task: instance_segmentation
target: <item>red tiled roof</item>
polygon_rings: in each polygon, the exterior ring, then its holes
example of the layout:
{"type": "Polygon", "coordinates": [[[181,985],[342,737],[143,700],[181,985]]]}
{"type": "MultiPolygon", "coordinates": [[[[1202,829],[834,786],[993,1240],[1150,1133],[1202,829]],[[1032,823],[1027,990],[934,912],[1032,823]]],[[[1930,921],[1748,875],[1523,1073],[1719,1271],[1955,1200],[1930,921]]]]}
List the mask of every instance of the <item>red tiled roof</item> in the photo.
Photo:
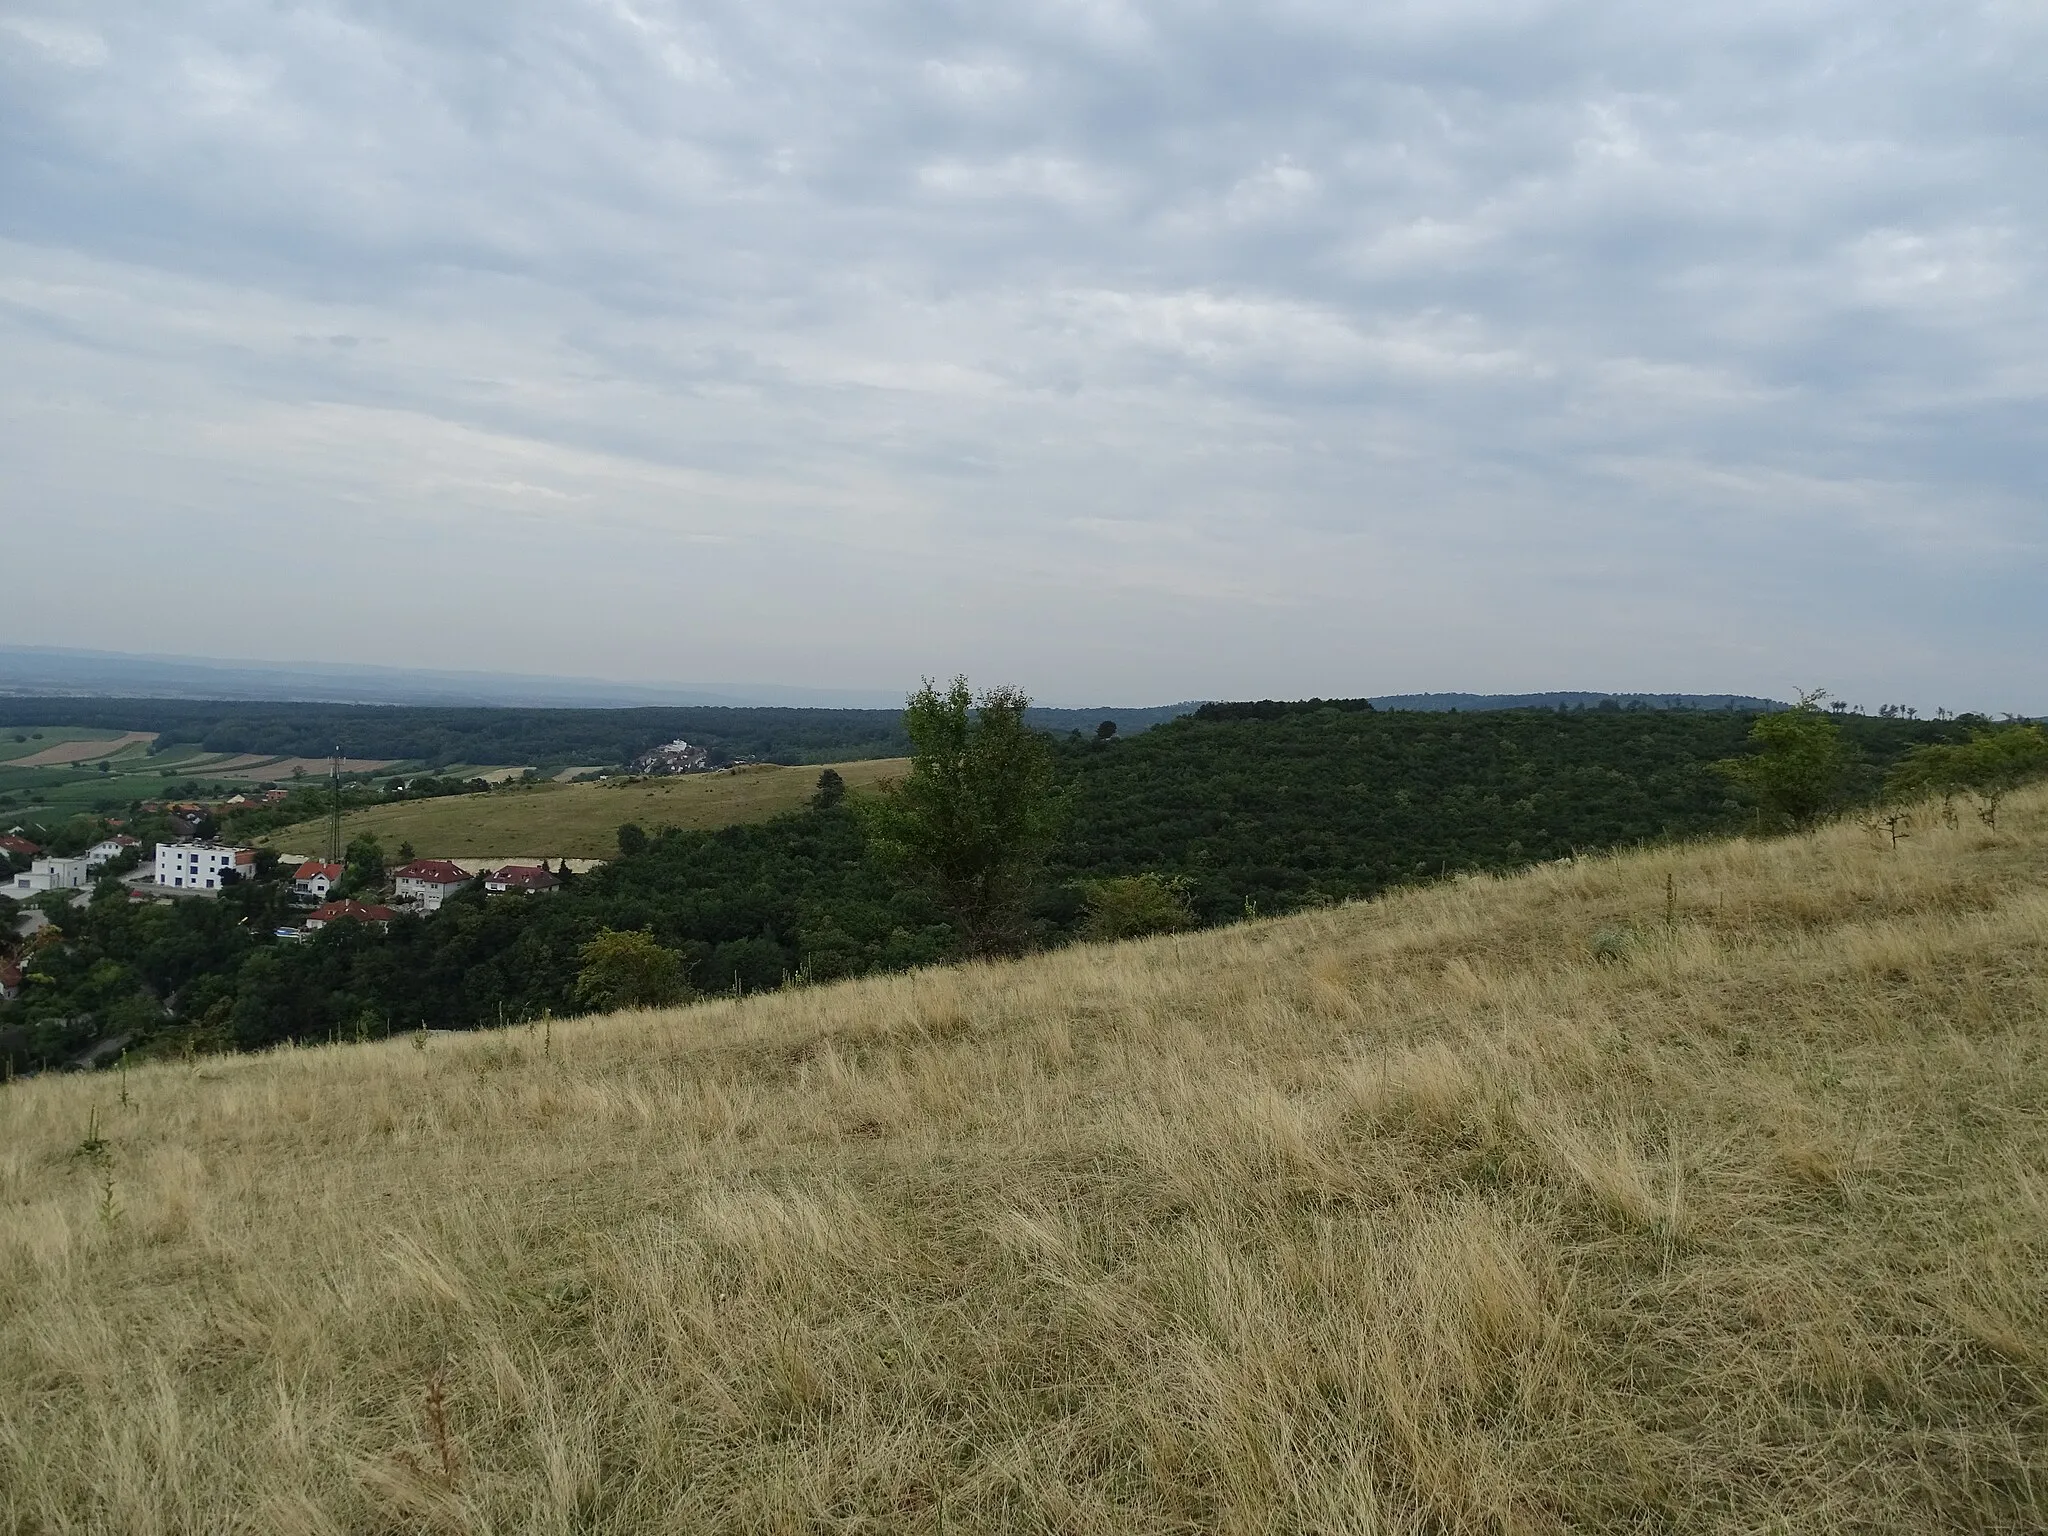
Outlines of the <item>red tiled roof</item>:
{"type": "Polygon", "coordinates": [[[23,973],[20,967],[12,961],[0,960],[0,986],[11,988],[18,987],[23,979],[23,973]]]}
{"type": "Polygon", "coordinates": [[[345,872],[345,866],[340,864],[325,864],[315,860],[310,860],[298,866],[292,877],[296,881],[309,881],[323,874],[327,876],[330,882],[340,879],[345,872]]]}
{"type": "Polygon", "coordinates": [[[33,857],[41,853],[40,846],[24,838],[12,835],[0,836],[0,848],[11,854],[33,857]]]}
{"type": "Polygon", "coordinates": [[[344,919],[368,922],[388,922],[396,915],[392,909],[379,905],[369,905],[351,899],[324,904],[308,915],[306,921],[309,926],[323,924],[344,919]]]}
{"type": "Polygon", "coordinates": [[[506,886],[528,889],[549,889],[559,884],[558,878],[545,868],[526,866],[508,865],[489,875],[487,883],[498,883],[506,886]]]}
{"type": "Polygon", "coordinates": [[[471,877],[457,865],[447,860],[431,859],[417,859],[392,872],[393,879],[412,879],[441,885],[467,883],[471,877]]]}

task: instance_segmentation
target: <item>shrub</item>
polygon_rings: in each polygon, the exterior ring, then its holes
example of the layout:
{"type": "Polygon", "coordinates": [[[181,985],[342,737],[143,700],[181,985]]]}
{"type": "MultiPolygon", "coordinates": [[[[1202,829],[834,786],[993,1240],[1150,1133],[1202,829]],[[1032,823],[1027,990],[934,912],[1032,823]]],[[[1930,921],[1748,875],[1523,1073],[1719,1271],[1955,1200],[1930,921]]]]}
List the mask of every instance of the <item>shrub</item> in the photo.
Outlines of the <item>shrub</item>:
{"type": "Polygon", "coordinates": [[[605,929],[579,949],[580,968],[573,993],[579,1006],[598,1012],[669,1005],[684,1000],[689,993],[680,953],[663,946],[649,933],[605,929]]]}
{"type": "Polygon", "coordinates": [[[1090,939],[1111,940],[1179,930],[1193,926],[1195,919],[1186,897],[1187,877],[1164,877],[1151,873],[1092,881],[1085,887],[1083,935],[1090,939]]]}

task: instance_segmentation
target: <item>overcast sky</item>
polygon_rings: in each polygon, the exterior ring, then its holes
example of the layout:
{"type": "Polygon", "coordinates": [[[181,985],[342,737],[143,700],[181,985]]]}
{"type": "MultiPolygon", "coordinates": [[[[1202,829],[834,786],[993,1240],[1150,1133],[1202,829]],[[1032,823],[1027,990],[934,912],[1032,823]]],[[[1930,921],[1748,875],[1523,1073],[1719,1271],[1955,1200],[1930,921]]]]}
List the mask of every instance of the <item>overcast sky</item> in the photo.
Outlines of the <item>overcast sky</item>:
{"type": "Polygon", "coordinates": [[[897,688],[926,671],[1021,683],[1048,703],[1552,688],[1839,693],[1863,702],[2048,710],[2048,5],[2005,3],[1550,4],[1489,0],[1120,3],[1116,0],[443,0],[0,0],[0,639],[21,643],[728,683],[897,688]]]}

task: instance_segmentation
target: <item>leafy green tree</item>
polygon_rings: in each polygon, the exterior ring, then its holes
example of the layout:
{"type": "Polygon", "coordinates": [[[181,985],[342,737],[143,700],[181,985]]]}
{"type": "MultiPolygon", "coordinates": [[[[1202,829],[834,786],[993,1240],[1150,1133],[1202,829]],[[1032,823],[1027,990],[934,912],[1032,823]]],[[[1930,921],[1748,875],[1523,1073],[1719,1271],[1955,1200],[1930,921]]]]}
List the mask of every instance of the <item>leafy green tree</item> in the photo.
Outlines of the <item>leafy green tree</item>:
{"type": "Polygon", "coordinates": [[[385,870],[385,859],[380,840],[374,833],[365,833],[350,841],[345,849],[344,860],[345,870],[342,883],[344,895],[376,890],[383,885],[385,870]]]}
{"type": "Polygon", "coordinates": [[[818,776],[812,802],[813,806],[819,809],[829,809],[839,804],[845,798],[846,786],[843,776],[834,769],[828,767],[822,770],[818,776]]]}
{"type": "Polygon", "coordinates": [[[630,858],[645,852],[648,845],[648,837],[643,828],[633,823],[626,823],[618,827],[616,835],[618,849],[621,857],[630,858]]]}
{"type": "Polygon", "coordinates": [[[1062,809],[1049,740],[1024,722],[1030,698],[1017,688],[993,687],[976,699],[965,677],[956,677],[943,695],[930,678],[907,702],[904,725],[913,747],[909,776],[862,803],[872,846],[881,859],[928,885],[948,912],[967,952],[977,955],[1015,954],[1029,938],[1027,904],[1035,879],[1054,840],[1062,809]]]}
{"type": "Polygon", "coordinates": [[[1094,739],[1099,743],[1106,743],[1114,739],[1119,731],[1115,720],[1104,720],[1097,725],[1094,739]]]}
{"type": "Polygon", "coordinates": [[[1838,723],[1819,707],[1826,692],[1803,693],[1793,708],[1757,717],[1748,734],[1755,751],[1750,755],[1722,760],[1715,766],[1768,812],[1798,828],[1808,827],[1841,801],[1852,759],[1838,723]]]}
{"type": "Polygon", "coordinates": [[[629,1008],[666,1006],[683,1000],[689,994],[681,954],[660,944],[650,932],[605,930],[581,946],[578,952],[580,965],[574,989],[576,1004],[592,1011],[612,1011],[629,1008]]]}

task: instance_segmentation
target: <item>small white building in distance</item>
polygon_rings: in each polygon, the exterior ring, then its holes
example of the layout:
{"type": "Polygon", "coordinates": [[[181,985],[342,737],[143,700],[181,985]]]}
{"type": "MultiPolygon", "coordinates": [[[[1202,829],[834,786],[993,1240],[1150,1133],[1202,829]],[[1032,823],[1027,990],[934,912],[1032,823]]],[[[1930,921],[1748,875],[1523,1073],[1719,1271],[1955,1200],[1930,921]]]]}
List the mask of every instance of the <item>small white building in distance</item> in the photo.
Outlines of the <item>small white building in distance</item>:
{"type": "Polygon", "coordinates": [[[86,888],[89,878],[89,857],[82,855],[74,857],[39,856],[34,859],[31,870],[13,875],[7,892],[18,898],[54,890],[86,888]]]}
{"type": "Polygon", "coordinates": [[[231,873],[246,880],[255,874],[256,852],[252,849],[194,841],[159,844],[156,851],[155,880],[159,888],[198,890],[218,890],[226,883],[222,877],[231,873]]]}
{"type": "Polygon", "coordinates": [[[393,874],[395,897],[400,902],[415,903],[423,914],[438,911],[444,901],[469,883],[471,877],[457,865],[446,860],[417,859],[397,869],[393,874]]]}
{"type": "Polygon", "coordinates": [[[327,900],[333,887],[339,884],[345,873],[345,866],[341,864],[329,864],[316,860],[308,860],[297,866],[293,875],[293,886],[296,894],[323,902],[327,900]]]}
{"type": "Polygon", "coordinates": [[[95,868],[120,858],[130,850],[140,846],[138,839],[126,834],[118,834],[97,844],[85,854],[89,865],[95,868]]]}

